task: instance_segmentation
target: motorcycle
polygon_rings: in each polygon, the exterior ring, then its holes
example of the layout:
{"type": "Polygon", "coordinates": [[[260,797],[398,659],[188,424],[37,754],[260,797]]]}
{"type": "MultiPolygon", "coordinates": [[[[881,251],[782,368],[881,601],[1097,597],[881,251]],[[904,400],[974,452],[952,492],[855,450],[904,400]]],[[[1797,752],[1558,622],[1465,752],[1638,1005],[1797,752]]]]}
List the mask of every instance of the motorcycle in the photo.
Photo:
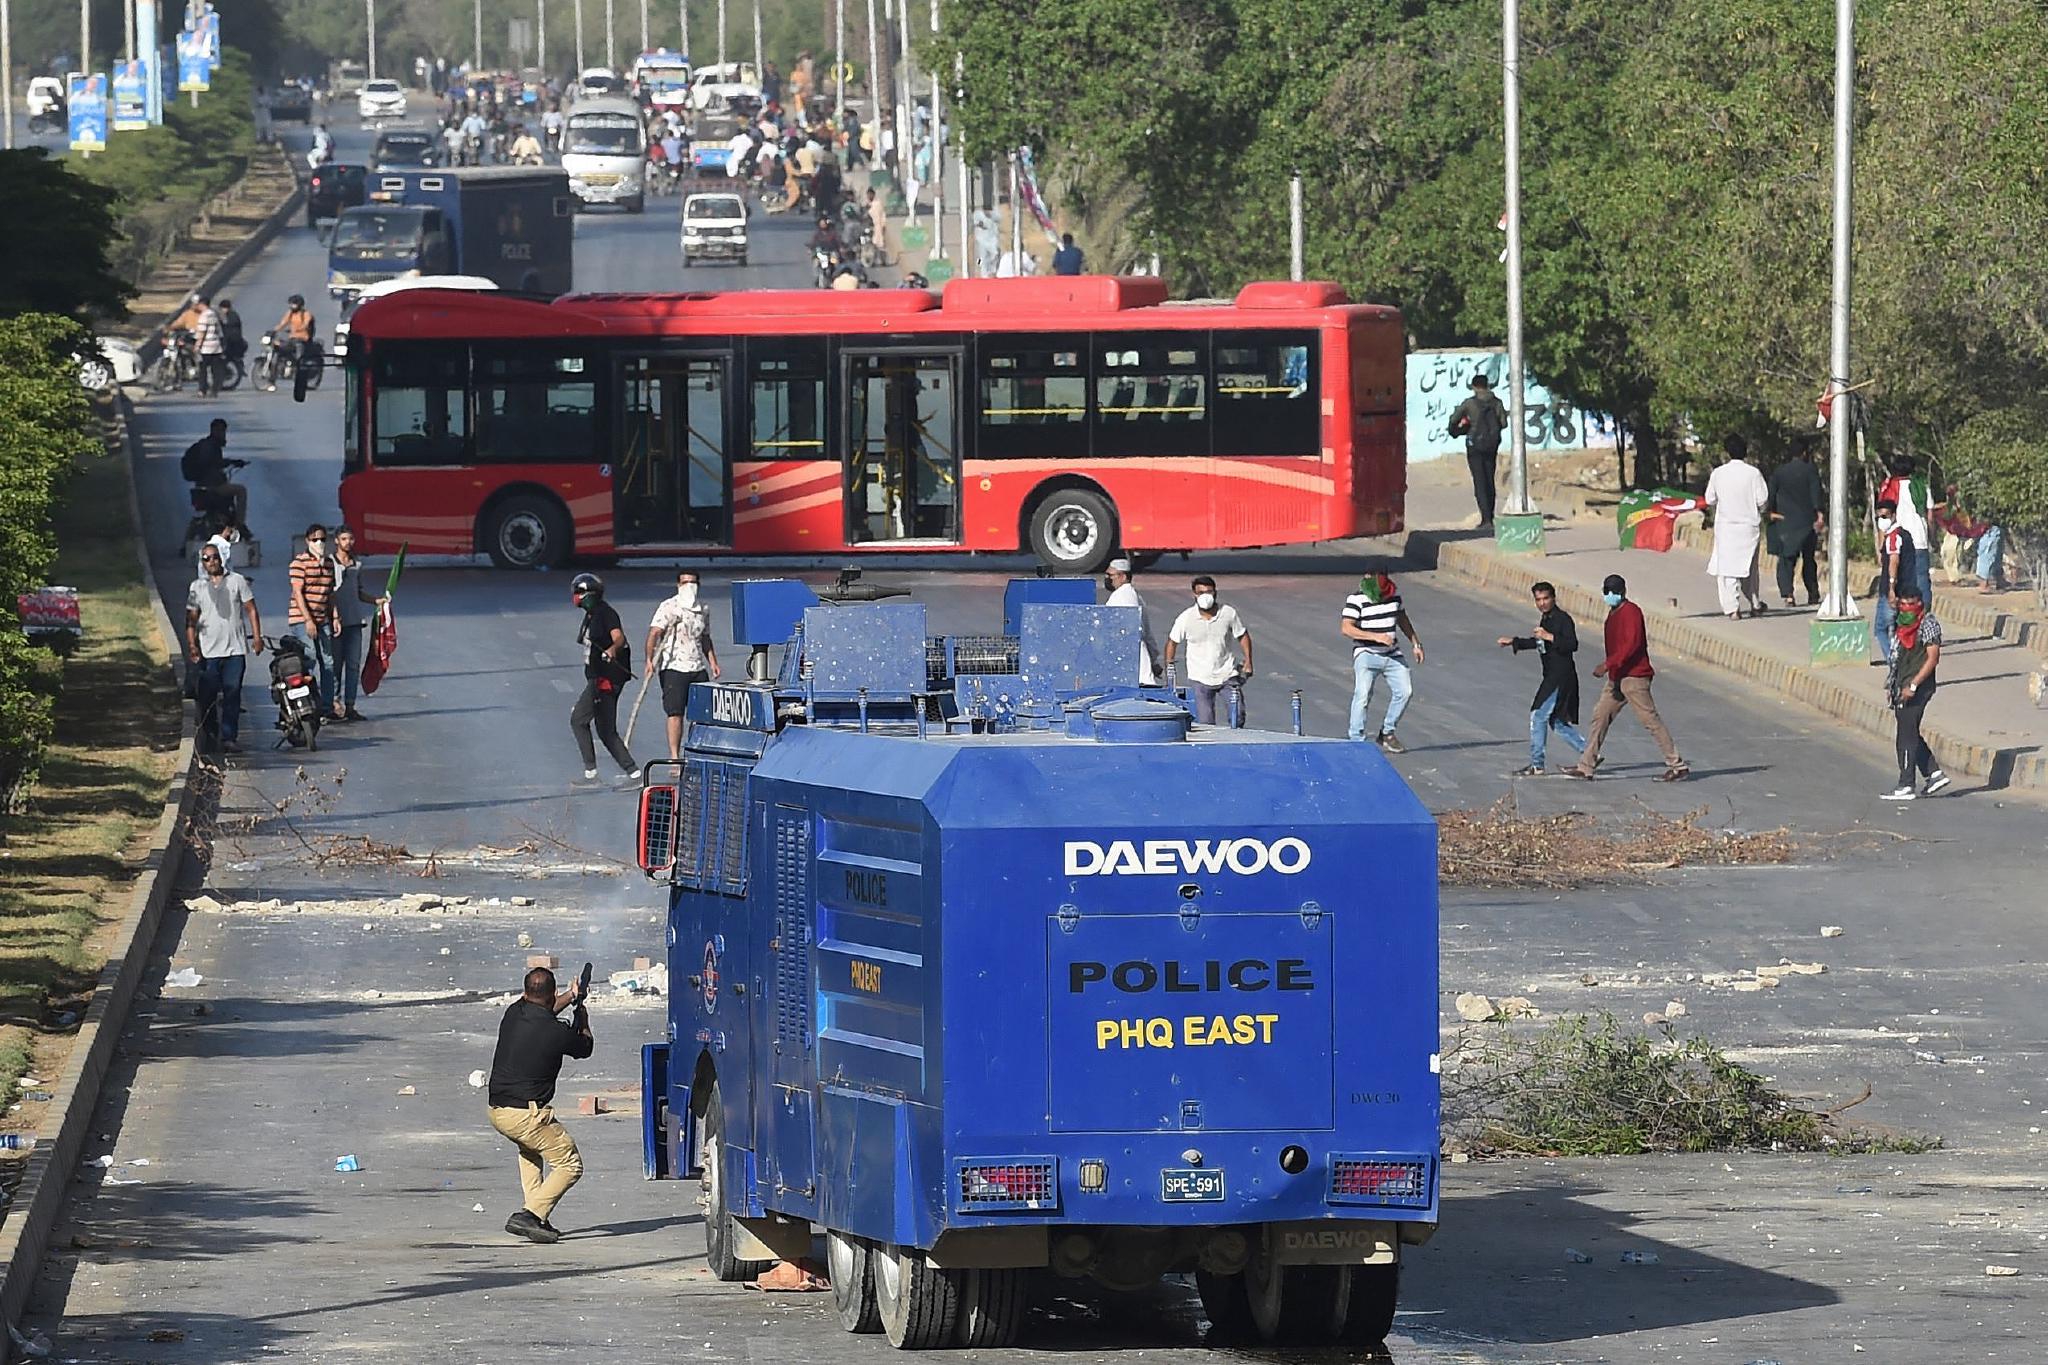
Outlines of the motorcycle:
{"type": "MultiPolygon", "coordinates": [[[[189,521],[185,534],[185,543],[189,546],[206,541],[217,516],[224,518],[233,512],[232,498],[217,490],[192,484],[188,489],[188,500],[193,514],[189,521]]],[[[240,469],[246,467],[247,461],[230,458],[223,463],[229,469],[240,469]]]]}
{"type": "Polygon", "coordinates": [[[811,251],[814,270],[814,282],[817,288],[829,288],[833,277],[837,271],[837,258],[835,254],[821,247],[813,247],[811,251]]]}
{"type": "MultiPolygon", "coordinates": [[[[289,351],[289,339],[283,336],[277,328],[262,334],[262,350],[251,370],[253,384],[264,392],[275,392],[281,382],[294,377],[289,351]]],[[[307,388],[318,389],[321,372],[324,368],[324,357],[318,357],[308,377],[307,388]]],[[[302,362],[308,349],[317,351],[317,343],[309,342],[301,351],[302,362]]]]}
{"type": "Polygon", "coordinates": [[[199,362],[196,337],[190,330],[180,329],[162,336],[162,348],[151,376],[151,386],[156,393],[169,393],[181,389],[186,382],[198,380],[199,362]]]}
{"type": "Polygon", "coordinates": [[[39,112],[30,115],[28,122],[29,133],[33,136],[56,132],[65,126],[63,120],[57,113],[39,112]]]}
{"type": "Polygon", "coordinates": [[[319,733],[322,723],[318,695],[317,676],[304,644],[296,636],[284,636],[274,640],[270,666],[272,699],[277,709],[277,728],[283,736],[278,745],[317,751],[319,733]]]}
{"type": "Polygon", "coordinates": [[[482,164],[483,148],[483,139],[478,134],[467,134],[464,139],[461,163],[465,166],[477,166],[482,164]]]}
{"type": "Polygon", "coordinates": [[[302,401],[304,393],[319,388],[325,367],[324,352],[317,339],[309,339],[300,346],[297,364],[294,373],[294,396],[302,401]]]}

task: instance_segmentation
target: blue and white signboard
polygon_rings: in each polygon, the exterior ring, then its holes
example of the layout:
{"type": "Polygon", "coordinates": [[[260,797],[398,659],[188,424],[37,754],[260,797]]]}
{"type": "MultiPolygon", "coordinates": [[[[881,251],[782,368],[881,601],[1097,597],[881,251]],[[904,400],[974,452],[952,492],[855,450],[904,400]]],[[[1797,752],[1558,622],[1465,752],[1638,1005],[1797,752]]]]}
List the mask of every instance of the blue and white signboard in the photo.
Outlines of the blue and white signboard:
{"type": "MultiPolygon", "coordinates": [[[[1504,350],[1462,349],[1411,352],[1406,359],[1405,425],[1408,463],[1420,463],[1464,452],[1464,440],[1448,433],[1452,413],[1472,394],[1471,381],[1475,374],[1484,374],[1504,407],[1511,406],[1507,385],[1508,358],[1504,350]]],[[[1530,451],[1575,449],[1602,442],[1588,440],[1586,416],[1568,402],[1554,397],[1544,385],[1527,378],[1524,393],[1526,444],[1530,451]]]]}
{"type": "Polygon", "coordinates": [[[70,146],[73,151],[88,152],[104,150],[109,132],[108,78],[102,73],[84,74],[73,72],[68,75],[68,102],[70,146]]]}
{"type": "Polygon", "coordinates": [[[113,102],[112,128],[116,131],[133,131],[149,127],[149,83],[147,59],[139,58],[123,62],[115,71],[112,84],[113,102]]]}
{"type": "Polygon", "coordinates": [[[207,60],[201,35],[193,31],[181,31],[175,36],[179,72],[178,89],[182,92],[200,92],[210,88],[210,64],[207,60]]]}

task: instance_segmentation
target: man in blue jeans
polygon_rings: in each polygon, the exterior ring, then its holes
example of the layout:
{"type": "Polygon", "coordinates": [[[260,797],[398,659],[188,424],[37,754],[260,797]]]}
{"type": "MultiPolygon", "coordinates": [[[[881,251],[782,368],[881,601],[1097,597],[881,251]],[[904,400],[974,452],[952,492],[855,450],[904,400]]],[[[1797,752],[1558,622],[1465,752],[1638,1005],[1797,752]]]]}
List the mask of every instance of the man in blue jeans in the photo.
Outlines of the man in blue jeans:
{"type": "Polygon", "coordinates": [[[1579,688],[1575,665],[1577,639],[1574,619],[1557,605],[1554,586],[1548,582],[1537,582],[1530,590],[1540,619],[1528,637],[1501,636],[1497,643],[1518,653],[1529,649],[1539,652],[1543,674],[1529,714],[1529,764],[1510,776],[1540,776],[1545,774],[1547,735],[1553,730],[1576,752],[1583,755],[1587,741],[1578,731],[1579,688]]]}
{"type": "Polygon", "coordinates": [[[205,741],[228,751],[237,751],[242,688],[248,652],[262,650],[259,613],[245,578],[226,569],[218,547],[210,543],[201,550],[201,572],[188,589],[185,633],[188,663],[193,675],[193,688],[205,741]]]}
{"type": "Polygon", "coordinates": [[[1364,740],[1367,714],[1377,682],[1384,677],[1391,697],[1376,735],[1376,741],[1386,753],[1406,752],[1394,733],[1412,695],[1410,672],[1399,648],[1397,629],[1413,642],[1416,665],[1424,663],[1424,651],[1403,608],[1394,580],[1383,573],[1368,573],[1361,578],[1358,590],[1346,597],[1341,616],[1342,635],[1354,642],[1354,689],[1349,712],[1348,736],[1354,741],[1364,740]]]}

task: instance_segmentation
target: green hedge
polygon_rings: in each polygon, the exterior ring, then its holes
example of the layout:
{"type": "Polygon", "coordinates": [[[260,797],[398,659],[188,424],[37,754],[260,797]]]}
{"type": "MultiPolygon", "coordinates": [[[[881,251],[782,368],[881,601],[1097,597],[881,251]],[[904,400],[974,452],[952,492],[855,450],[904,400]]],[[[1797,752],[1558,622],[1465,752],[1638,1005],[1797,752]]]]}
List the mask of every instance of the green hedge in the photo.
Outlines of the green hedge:
{"type": "Polygon", "coordinates": [[[77,381],[74,355],[88,335],[76,322],[52,315],[29,313],[0,319],[0,813],[9,810],[34,776],[49,734],[57,671],[47,651],[26,641],[19,616],[18,595],[43,585],[56,552],[50,517],[73,464],[99,451],[91,400],[77,381]]]}

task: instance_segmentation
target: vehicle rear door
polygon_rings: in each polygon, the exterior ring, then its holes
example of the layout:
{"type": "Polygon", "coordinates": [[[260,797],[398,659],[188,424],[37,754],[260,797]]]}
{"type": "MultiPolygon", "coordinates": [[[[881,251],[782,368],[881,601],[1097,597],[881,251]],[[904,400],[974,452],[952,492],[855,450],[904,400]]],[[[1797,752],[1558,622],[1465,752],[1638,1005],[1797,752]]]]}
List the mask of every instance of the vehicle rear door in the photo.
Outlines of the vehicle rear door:
{"type": "Polygon", "coordinates": [[[880,346],[865,348],[855,341],[841,351],[842,465],[847,542],[853,545],[892,542],[959,544],[961,523],[959,394],[962,354],[958,346],[927,348],[880,346]]]}
{"type": "Polygon", "coordinates": [[[619,545],[690,545],[728,548],[732,543],[733,457],[732,352],[725,347],[697,352],[627,355],[618,359],[619,424],[613,478],[615,540],[619,545]]]}

